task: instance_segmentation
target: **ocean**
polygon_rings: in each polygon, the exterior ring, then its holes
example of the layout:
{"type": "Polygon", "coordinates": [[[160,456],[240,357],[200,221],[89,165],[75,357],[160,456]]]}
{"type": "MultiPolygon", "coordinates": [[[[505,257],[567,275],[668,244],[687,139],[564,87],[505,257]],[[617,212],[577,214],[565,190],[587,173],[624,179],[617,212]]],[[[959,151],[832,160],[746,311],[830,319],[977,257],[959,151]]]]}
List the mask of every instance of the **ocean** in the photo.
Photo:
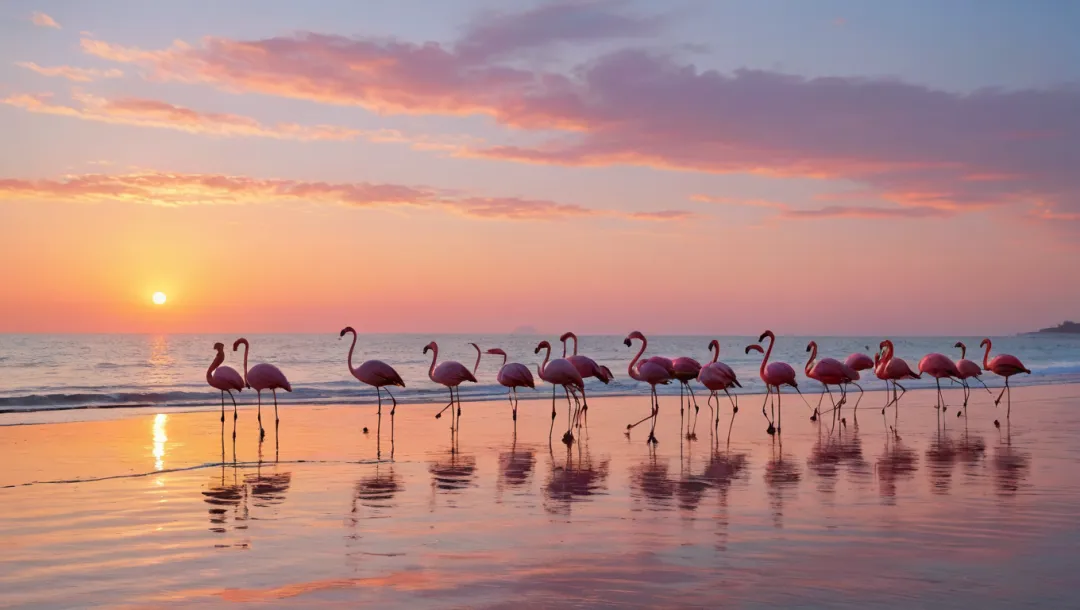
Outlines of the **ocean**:
{"type": "MultiPolygon", "coordinates": [[[[205,372],[214,356],[213,343],[226,343],[227,364],[242,370],[242,353],[229,350],[236,336],[192,334],[162,335],[117,334],[113,335],[0,335],[0,413],[46,410],[120,407],[187,408],[220,405],[220,394],[205,384],[205,372]]],[[[374,404],[375,391],[352,378],[345,363],[351,339],[329,333],[246,335],[251,343],[250,365],[266,361],[280,367],[294,387],[293,393],[279,393],[279,404],[374,404]]],[[[426,378],[431,358],[421,350],[432,339],[440,345],[439,358],[457,360],[472,368],[477,353],[467,342],[476,342],[484,349],[499,347],[506,350],[512,362],[526,363],[534,372],[543,355],[533,354],[539,340],[555,342],[555,357],[563,353],[556,336],[518,335],[456,335],[374,334],[360,336],[353,365],[374,358],[389,363],[400,373],[407,386],[394,392],[400,403],[433,403],[447,400],[446,390],[426,378]]],[[[993,337],[993,354],[1010,353],[1020,358],[1033,372],[1013,379],[1016,385],[1063,383],[1080,381],[1080,337],[1053,335],[993,337]]],[[[757,337],[659,336],[650,337],[647,355],[690,356],[704,363],[712,358],[707,346],[714,337],[721,342],[720,359],[735,368],[744,387],[739,394],[760,394],[765,390],[756,373],[761,356],[742,352],[757,337]]],[[[627,365],[639,348],[623,346],[622,336],[581,335],[579,352],[611,368],[617,379],[607,386],[594,379],[587,382],[589,396],[645,393],[648,387],[627,377],[627,365]]],[[[842,359],[855,350],[872,354],[882,337],[808,337],[780,336],[772,357],[795,366],[804,392],[815,392],[820,386],[802,375],[808,340],[817,340],[820,356],[842,359]]],[[[952,347],[959,339],[969,346],[967,358],[981,363],[980,337],[893,337],[897,354],[915,368],[920,357],[935,350],[957,360],[960,351],[952,347]]],[[[506,390],[494,381],[502,358],[485,355],[476,374],[480,383],[463,385],[461,395],[465,401],[506,399],[506,390]]],[[[518,391],[521,398],[544,397],[546,389],[537,378],[538,389],[518,391]]],[[[881,381],[864,374],[865,389],[881,389],[881,381]]],[[[246,391],[237,397],[241,405],[254,402],[254,392],[246,391]]],[[[992,387],[1001,385],[1002,380],[987,372],[983,379],[992,387]]],[[[909,389],[932,386],[932,379],[905,384],[909,389]]],[[[679,394],[677,384],[662,388],[664,394],[679,394]]],[[[699,398],[705,398],[704,388],[694,383],[699,398]]]]}

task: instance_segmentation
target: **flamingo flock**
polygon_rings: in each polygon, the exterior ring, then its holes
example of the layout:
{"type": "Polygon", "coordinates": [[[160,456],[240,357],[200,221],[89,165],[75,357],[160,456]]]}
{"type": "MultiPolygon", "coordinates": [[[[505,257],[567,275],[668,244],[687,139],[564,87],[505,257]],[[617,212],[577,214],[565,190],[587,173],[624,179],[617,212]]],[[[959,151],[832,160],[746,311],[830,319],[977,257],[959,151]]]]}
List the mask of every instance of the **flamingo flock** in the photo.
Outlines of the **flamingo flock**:
{"type": "MultiPolygon", "coordinates": [[[[953,346],[961,351],[957,362],[942,353],[930,353],[921,358],[915,371],[897,354],[892,340],[882,340],[873,356],[858,351],[841,360],[829,357],[818,358],[818,344],[811,340],[806,347],[809,357],[803,368],[804,375],[824,386],[816,407],[811,407],[800,389],[795,369],[789,364],[771,359],[778,337],[768,329],[743,351],[762,353],[758,374],[766,389],[762,409],[768,435],[780,435],[782,419],[782,387],[793,388],[810,412],[810,421],[817,422],[827,395],[833,420],[847,424],[840,412],[848,400],[849,386],[854,385],[861,393],[852,410],[856,413],[862,397],[861,372],[869,370],[886,385],[882,415],[892,406],[896,412],[906,389],[900,382],[925,376],[934,378],[936,394],[935,409],[942,415],[948,410],[941,386],[943,380],[961,385],[964,405],[957,410],[957,418],[968,413],[972,379],[993,395],[980,376],[987,371],[1004,378],[1004,387],[994,400],[995,407],[1006,399],[1006,419],[1011,416],[1011,376],[1032,373],[1017,357],[1002,353],[991,358],[992,342],[988,338],[979,343],[984,352],[981,365],[966,358],[967,346],[959,341],[953,346]]],[[[679,432],[694,440],[699,409],[691,382],[696,381],[709,391],[710,423],[718,430],[720,414],[720,391],[728,397],[732,408],[732,425],[739,408],[735,388],[743,388],[732,368],[720,360],[720,341],[712,340],[708,345],[712,358],[703,365],[691,356],[645,356],[649,341],[641,331],[633,331],[622,341],[626,347],[641,344],[627,365],[628,378],[649,385],[649,414],[625,427],[627,438],[638,425],[650,422],[646,443],[657,444],[656,429],[660,408],[657,386],[677,382],[680,387],[680,418],[684,418],[690,405],[694,408],[679,432]]],[[[571,332],[562,334],[563,356],[552,359],[552,344],[541,340],[534,349],[534,355],[544,351],[543,361],[535,367],[538,379],[552,387],[552,406],[549,441],[553,434],[557,411],[557,390],[561,387],[567,402],[567,428],[561,439],[566,445],[575,442],[574,432],[587,425],[586,379],[593,378],[606,385],[616,379],[609,368],[578,352],[578,337],[571,332]],[[573,340],[572,353],[568,354],[568,342],[573,340]]],[[[433,341],[424,346],[423,353],[433,352],[427,377],[449,391],[449,402],[434,415],[437,420],[450,409],[452,435],[460,431],[461,406],[460,385],[478,382],[476,374],[484,354],[503,357],[496,378],[497,383],[506,388],[515,429],[518,421],[518,388],[536,389],[536,381],[528,365],[508,361],[508,354],[501,348],[482,349],[477,343],[469,343],[478,354],[471,370],[458,361],[439,361],[439,345],[433,341]]],[[[249,341],[241,337],[232,344],[234,353],[243,344],[243,375],[225,364],[224,343],[214,343],[215,355],[206,373],[207,384],[221,393],[221,424],[225,422],[226,392],[234,405],[234,423],[239,418],[234,391],[256,390],[260,439],[265,436],[261,414],[262,391],[270,391],[274,400],[275,426],[279,425],[276,390],[292,391],[292,386],[279,368],[267,362],[248,367],[249,341]]],[[[391,401],[391,439],[397,402],[390,388],[406,386],[404,380],[391,365],[373,358],[352,366],[359,336],[354,328],[345,326],[338,338],[353,335],[346,360],[349,373],[363,384],[376,388],[377,415],[381,424],[383,390],[391,401]]]]}

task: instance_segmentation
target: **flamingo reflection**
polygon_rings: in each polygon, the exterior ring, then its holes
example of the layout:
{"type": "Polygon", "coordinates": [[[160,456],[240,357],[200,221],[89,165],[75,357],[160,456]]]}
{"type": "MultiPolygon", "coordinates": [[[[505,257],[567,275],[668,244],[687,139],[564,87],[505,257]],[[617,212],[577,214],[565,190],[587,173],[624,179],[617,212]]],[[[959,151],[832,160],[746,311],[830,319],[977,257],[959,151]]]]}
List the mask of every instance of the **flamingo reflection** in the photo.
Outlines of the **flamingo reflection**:
{"type": "Polygon", "coordinates": [[[374,466],[375,471],[371,476],[360,479],[355,483],[351,513],[357,514],[359,505],[378,511],[386,509],[392,509],[394,496],[404,490],[403,480],[396,474],[392,465],[385,469],[381,469],[381,463],[374,466]]]}
{"type": "Polygon", "coordinates": [[[499,477],[497,485],[497,491],[499,498],[497,502],[501,501],[501,497],[504,487],[509,486],[515,488],[525,488],[529,483],[535,464],[535,451],[530,448],[518,448],[515,434],[511,445],[508,451],[501,452],[498,457],[499,465],[499,477]]]}
{"type": "Polygon", "coordinates": [[[797,487],[803,475],[797,464],[789,454],[784,455],[782,448],[778,449],[778,445],[774,442],[772,446],[772,457],[766,465],[764,478],[767,485],[770,505],[773,511],[774,526],[778,528],[782,527],[783,507],[789,493],[797,487]]]}
{"type": "Polygon", "coordinates": [[[888,505],[895,503],[897,482],[902,479],[912,479],[917,469],[917,456],[913,450],[904,446],[900,436],[892,425],[889,430],[883,454],[878,457],[875,466],[879,482],[879,493],[888,505]]]}
{"type": "Polygon", "coordinates": [[[452,449],[429,464],[429,472],[432,476],[432,489],[439,492],[454,494],[475,485],[476,473],[476,458],[472,455],[461,454],[459,450],[452,449]]]}
{"type": "Polygon", "coordinates": [[[1031,467],[1031,454],[1014,448],[1011,441],[1011,423],[1006,419],[1004,440],[1002,440],[999,427],[999,443],[995,450],[995,454],[991,463],[994,473],[995,488],[999,496],[1012,496],[1018,492],[1031,467]]]}
{"type": "Polygon", "coordinates": [[[587,448],[587,443],[577,443],[576,449],[568,446],[564,465],[556,465],[554,455],[551,456],[551,471],[543,490],[545,497],[545,509],[548,513],[569,515],[573,502],[588,501],[591,496],[606,493],[606,483],[609,473],[610,459],[605,459],[594,462],[587,448]]]}

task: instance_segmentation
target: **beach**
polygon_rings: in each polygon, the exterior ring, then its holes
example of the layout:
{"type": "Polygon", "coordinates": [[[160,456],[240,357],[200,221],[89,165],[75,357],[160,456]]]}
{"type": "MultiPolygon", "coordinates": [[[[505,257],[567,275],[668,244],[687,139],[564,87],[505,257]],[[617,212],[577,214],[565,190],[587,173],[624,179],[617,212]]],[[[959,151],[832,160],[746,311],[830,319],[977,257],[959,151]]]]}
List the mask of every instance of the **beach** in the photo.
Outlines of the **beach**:
{"type": "Polygon", "coordinates": [[[380,425],[373,406],[297,405],[282,407],[276,431],[271,407],[263,412],[268,436],[261,444],[249,397],[244,397],[234,445],[231,408],[222,425],[219,410],[171,411],[119,409],[7,414],[0,431],[6,466],[0,473],[0,534],[7,550],[0,560],[0,604],[7,606],[186,606],[254,601],[319,606],[350,602],[376,607],[484,607],[623,604],[630,606],[1014,607],[1024,602],[1059,607],[1075,604],[1071,564],[1080,535],[1075,516],[1080,484],[1076,477],[1080,384],[1028,386],[1014,391],[1011,422],[984,391],[974,392],[968,418],[955,416],[960,390],[945,391],[951,408],[941,417],[930,390],[909,391],[894,414],[882,415],[883,393],[867,391],[856,414],[844,407],[844,423],[812,422],[798,395],[784,393],[781,438],[766,435],[760,395],[743,396],[728,439],[731,405],[722,398],[719,427],[713,431],[702,395],[695,442],[681,438],[678,397],[662,396],[654,450],[646,446],[644,424],[626,438],[625,427],[648,413],[646,395],[591,399],[587,427],[570,448],[558,441],[567,426],[566,399],[557,400],[553,443],[548,447],[551,400],[522,400],[516,430],[505,400],[463,404],[460,432],[452,445],[448,418],[434,419],[434,404],[398,404],[392,438],[387,404],[380,425]]]}

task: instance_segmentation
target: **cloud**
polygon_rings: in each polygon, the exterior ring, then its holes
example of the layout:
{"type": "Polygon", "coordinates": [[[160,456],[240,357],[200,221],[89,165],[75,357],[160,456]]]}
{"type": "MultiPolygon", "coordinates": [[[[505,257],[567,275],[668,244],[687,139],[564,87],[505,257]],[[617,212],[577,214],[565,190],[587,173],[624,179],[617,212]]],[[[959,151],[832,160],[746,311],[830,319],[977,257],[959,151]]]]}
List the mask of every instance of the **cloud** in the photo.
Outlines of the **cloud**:
{"type": "Polygon", "coordinates": [[[352,140],[362,132],[341,127],[325,125],[305,126],[289,123],[265,125],[249,117],[225,113],[206,113],[156,100],[137,98],[106,99],[76,92],[72,97],[80,105],[76,107],[52,103],[50,96],[16,95],[0,100],[0,102],[36,113],[51,114],[107,123],[171,129],[190,133],[229,137],[247,136],[302,140],[352,140]]]}
{"type": "Polygon", "coordinates": [[[687,220],[698,216],[692,212],[683,210],[660,210],[662,211],[642,212],[633,212],[626,215],[629,218],[634,220],[655,221],[676,221],[687,220]]]}
{"type": "Polygon", "coordinates": [[[42,27],[47,27],[57,29],[61,29],[60,24],[56,22],[53,18],[46,14],[41,12],[34,12],[31,16],[31,20],[33,24],[42,27]]]}
{"type": "MultiPolygon", "coordinates": [[[[0,179],[0,200],[56,201],[78,203],[123,202],[165,206],[288,203],[305,203],[368,208],[436,208],[472,218],[498,220],[558,220],[592,217],[610,217],[649,221],[648,213],[635,213],[587,208],[579,205],[510,197],[498,198],[477,197],[429,187],[364,182],[340,183],[257,178],[216,174],[196,174],[143,171],[123,174],[83,174],[67,176],[59,180],[0,179]]],[[[677,219],[679,211],[656,212],[655,220],[677,219]]]]}
{"type": "Polygon", "coordinates": [[[761,199],[747,199],[718,196],[712,196],[700,194],[695,194],[690,197],[691,200],[697,202],[752,207],[776,209],[786,209],[789,207],[784,203],[761,199]]]}
{"type": "Polygon", "coordinates": [[[485,114],[504,126],[558,135],[538,144],[500,143],[457,151],[459,155],[505,161],[572,166],[638,165],[671,170],[847,180],[879,199],[909,207],[960,210],[1002,206],[1029,208],[1038,200],[1060,214],[1080,211],[1080,94],[1078,87],[1009,90],[993,89],[957,93],[886,79],[843,77],[806,78],[762,70],[740,70],[730,73],[701,69],[664,54],[632,49],[609,52],[564,72],[530,69],[501,59],[507,53],[544,44],[649,31],[648,19],[637,25],[609,15],[619,4],[553,4],[556,18],[544,17],[544,7],[515,15],[499,15],[469,26],[460,40],[447,44],[330,36],[309,33],[247,41],[208,37],[196,45],[179,42],[166,49],[147,51],[84,38],[83,50],[98,57],[145,67],[147,78],[208,83],[230,91],[263,93],[336,104],[357,105],[377,111],[445,115],[485,114]],[[608,15],[591,25],[560,36],[557,19],[571,19],[575,11],[608,15]],[[534,38],[502,37],[529,24],[539,24],[534,38]]]}
{"type": "Polygon", "coordinates": [[[487,13],[472,21],[466,29],[461,41],[454,48],[455,53],[468,60],[475,61],[508,55],[521,50],[546,46],[561,42],[573,43],[652,36],[659,33],[665,22],[663,17],[635,15],[624,10],[628,2],[617,0],[570,1],[543,4],[523,12],[515,13],[487,13]]]}
{"type": "Polygon", "coordinates": [[[902,207],[888,208],[837,206],[829,206],[824,208],[803,210],[789,209],[782,210],[778,217],[784,219],[852,219],[903,219],[936,218],[947,217],[956,213],[952,211],[933,207],[902,207]]]}
{"type": "Polygon", "coordinates": [[[104,78],[118,78],[123,76],[123,72],[116,68],[105,70],[91,69],[66,66],[45,67],[32,62],[15,62],[17,66],[25,68],[47,77],[62,77],[75,82],[90,82],[97,79],[104,78]]]}

